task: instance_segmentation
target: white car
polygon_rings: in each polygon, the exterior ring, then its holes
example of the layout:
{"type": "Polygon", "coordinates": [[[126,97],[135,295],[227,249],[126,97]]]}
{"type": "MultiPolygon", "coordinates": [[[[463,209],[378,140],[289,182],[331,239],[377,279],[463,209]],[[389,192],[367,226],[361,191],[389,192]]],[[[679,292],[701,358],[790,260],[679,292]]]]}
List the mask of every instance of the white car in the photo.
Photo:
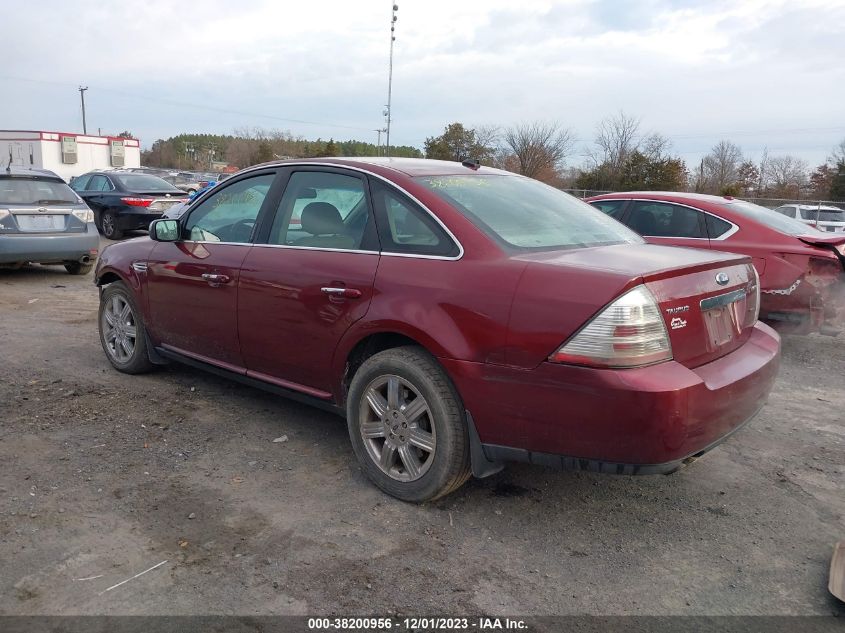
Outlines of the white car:
{"type": "Polygon", "coordinates": [[[778,213],[816,227],[821,231],[832,232],[845,232],[845,210],[834,206],[813,204],[787,204],[773,209],[778,213]]]}

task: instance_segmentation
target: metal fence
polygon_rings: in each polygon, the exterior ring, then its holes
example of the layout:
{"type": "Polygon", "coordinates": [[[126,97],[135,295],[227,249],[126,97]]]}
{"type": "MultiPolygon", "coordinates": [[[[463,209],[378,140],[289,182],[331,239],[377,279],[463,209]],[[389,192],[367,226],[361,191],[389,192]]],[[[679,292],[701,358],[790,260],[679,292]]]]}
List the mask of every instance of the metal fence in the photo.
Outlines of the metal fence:
{"type": "MultiPolygon", "coordinates": [[[[845,210],[845,201],[832,201],[826,200],[783,198],[767,198],[736,196],[734,197],[769,208],[775,208],[787,204],[791,204],[836,206],[845,210]]],[[[561,189],[579,198],[585,198],[604,194],[617,193],[613,191],[608,191],[577,189],[561,189]]]]}

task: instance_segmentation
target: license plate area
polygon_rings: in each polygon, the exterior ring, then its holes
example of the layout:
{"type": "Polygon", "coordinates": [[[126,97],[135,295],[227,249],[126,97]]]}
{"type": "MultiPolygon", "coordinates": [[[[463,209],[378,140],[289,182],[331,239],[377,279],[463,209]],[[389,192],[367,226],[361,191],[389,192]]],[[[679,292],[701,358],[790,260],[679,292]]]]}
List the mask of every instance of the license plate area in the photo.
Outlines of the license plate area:
{"type": "Polygon", "coordinates": [[[65,216],[52,214],[39,215],[31,214],[18,214],[15,217],[20,230],[26,232],[39,232],[62,231],[65,229],[65,216]]]}
{"type": "Polygon", "coordinates": [[[747,295],[745,289],[740,289],[732,292],[702,300],[700,304],[708,338],[708,351],[714,351],[731,342],[741,333],[747,307],[747,295]]]}

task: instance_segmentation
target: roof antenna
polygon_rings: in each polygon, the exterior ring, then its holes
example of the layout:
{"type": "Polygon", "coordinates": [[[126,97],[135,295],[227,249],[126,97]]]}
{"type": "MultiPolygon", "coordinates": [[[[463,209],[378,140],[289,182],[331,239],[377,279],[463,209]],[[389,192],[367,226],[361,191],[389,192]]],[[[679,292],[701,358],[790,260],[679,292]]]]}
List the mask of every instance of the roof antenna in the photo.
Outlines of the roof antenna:
{"type": "Polygon", "coordinates": [[[479,159],[466,159],[461,162],[462,165],[471,169],[476,170],[481,166],[479,159]]]}

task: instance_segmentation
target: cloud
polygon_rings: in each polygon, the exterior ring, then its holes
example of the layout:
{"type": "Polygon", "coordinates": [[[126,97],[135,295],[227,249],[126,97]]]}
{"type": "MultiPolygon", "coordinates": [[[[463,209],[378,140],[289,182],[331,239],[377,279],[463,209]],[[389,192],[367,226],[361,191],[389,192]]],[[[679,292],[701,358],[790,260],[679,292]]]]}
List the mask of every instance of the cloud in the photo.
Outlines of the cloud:
{"type": "MultiPolygon", "coordinates": [[[[730,131],[749,154],[764,147],[784,147],[818,163],[845,134],[841,113],[845,95],[845,41],[840,32],[845,16],[842,2],[767,0],[696,2],[689,0],[605,0],[539,1],[517,5],[510,1],[399,0],[395,55],[393,141],[417,145],[452,121],[507,124],[530,119],[558,120],[589,141],[599,120],[621,109],[642,119],[643,127],[673,136],[675,149],[692,158],[730,131]],[[809,128],[826,131],[778,132],[809,128]]],[[[14,96],[0,101],[0,118],[5,128],[70,129],[79,128],[78,83],[87,83],[90,125],[108,130],[130,129],[147,142],[183,131],[227,132],[245,125],[287,128],[305,136],[374,138],[386,100],[390,5],[381,1],[293,3],[256,0],[173,3],[169,0],[44,2],[6,6],[0,32],[9,60],[0,71],[2,93],[14,96]]]]}

